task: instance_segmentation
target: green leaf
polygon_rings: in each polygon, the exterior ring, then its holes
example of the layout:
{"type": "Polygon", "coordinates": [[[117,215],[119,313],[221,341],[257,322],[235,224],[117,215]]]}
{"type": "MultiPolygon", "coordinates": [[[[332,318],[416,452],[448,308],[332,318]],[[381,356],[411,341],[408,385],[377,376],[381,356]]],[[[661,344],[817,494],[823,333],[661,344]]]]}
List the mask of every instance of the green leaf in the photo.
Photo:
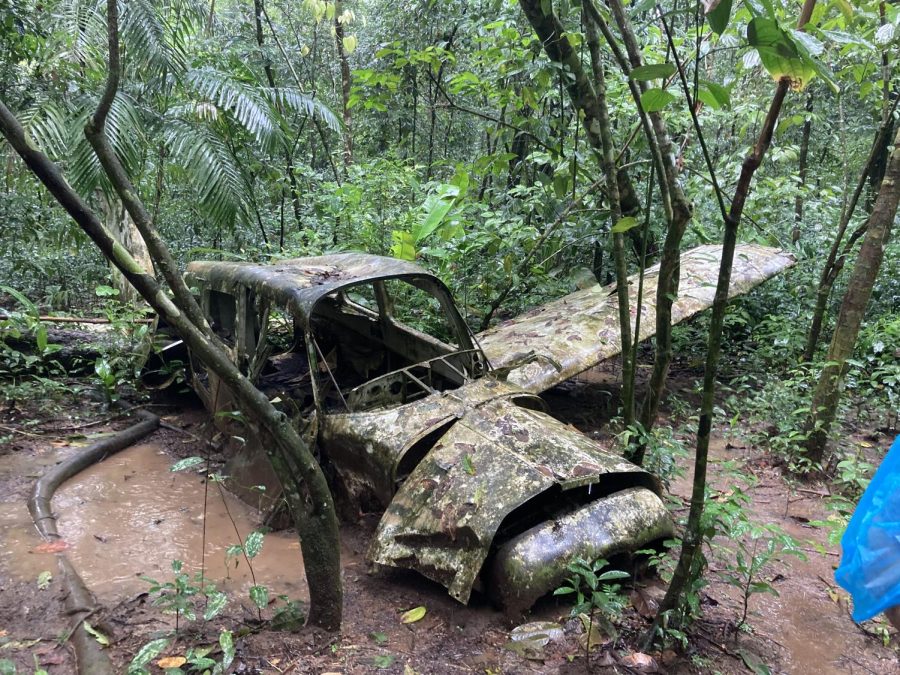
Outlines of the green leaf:
{"type": "Polygon", "coordinates": [[[754,18],[748,26],[747,35],[750,45],[756,48],[763,65],[775,81],[787,76],[790,80],[793,88],[800,90],[816,75],[811,59],[803,54],[788,33],[780,28],[774,19],[754,18]]]}
{"type": "Polygon", "coordinates": [[[424,606],[419,606],[404,612],[401,616],[401,623],[406,624],[414,623],[419,621],[425,616],[427,611],[424,606]]]}
{"type": "Polygon", "coordinates": [[[388,638],[386,634],[382,632],[374,632],[369,634],[369,636],[377,645],[382,646],[388,642],[388,638]]]}
{"type": "MultiPolygon", "coordinates": [[[[414,231],[415,242],[419,243],[425,239],[443,224],[445,218],[455,203],[454,195],[442,195],[431,202],[429,210],[420,226],[414,231]]],[[[426,207],[430,203],[426,200],[426,207]]]]}
{"type": "Polygon", "coordinates": [[[170,467],[170,472],[176,472],[196,467],[204,462],[204,458],[197,456],[192,456],[179,460],[170,467]]]}
{"type": "Polygon", "coordinates": [[[208,601],[204,614],[204,620],[208,621],[212,619],[220,613],[227,603],[228,598],[226,593],[215,591],[207,595],[208,601]]]}
{"type": "Polygon", "coordinates": [[[259,609],[263,609],[268,605],[269,599],[268,588],[265,586],[259,585],[255,585],[250,588],[249,593],[251,599],[259,609]]]}
{"type": "Polygon", "coordinates": [[[717,34],[722,34],[727,27],[731,14],[733,0],[720,0],[711,10],[707,12],[707,19],[712,30],[717,34]]]}
{"type": "Polygon", "coordinates": [[[46,570],[41,572],[38,576],[37,581],[37,585],[40,590],[46,590],[49,586],[51,582],[53,577],[51,572],[46,570]]]}
{"type": "Polygon", "coordinates": [[[674,64],[670,63],[662,63],[658,64],[643,65],[635,68],[629,73],[629,77],[633,80],[640,81],[648,81],[658,79],[667,78],[676,72],[676,68],[674,64]]]}
{"type": "Polygon", "coordinates": [[[391,254],[396,258],[404,260],[415,261],[417,254],[415,244],[415,240],[410,232],[403,230],[392,230],[392,238],[394,242],[391,247],[391,254]]]}
{"type": "Polygon", "coordinates": [[[244,549],[247,556],[251,560],[259,554],[263,545],[264,535],[260,530],[255,530],[246,537],[244,544],[244,549]]]}
{"type": "Polygon", "coordinates": [[[676,98],[673,94],[663,89],[657,88],[652,88],[644,92],[641,96],[641,104],[646,112],[657,112],[664,108],[676,98]]]}
{"type": "Polygon", "coordinates": [[[83,626],[86,632],[93,637],[94,637],[97,642],[104,647],[109,646],[109,638],[105,635],[91,626],[91,624],[87,621],[83,621],[83,626]]]}
{"type": "Polygon", "coordinates": [[[701,80],[698,95],[699,99],[714,109],[730,107],[730,92],[728,88],[714,82],[706,80],[701,80]]]}
{"type": "Polygon", "coordinates": [[[105,284],[101,284],[94,289],[94,294],[99,298],[111,298],[117,296],[119,293],[119,289],[111,286],[106,286],[105,284]]]}
{"type": "Polygon", "coordinates": [[[16,675],[16,667],[13,661],[6,659],[0,659],[0,675],[16,675]]]}
{"type": "Polygon", "coordinates": [[[160,638],[147,643],[138,652],[132,660],[128,667],[128,673],[140,673],[144,672],[144,667],[165,650],[170,643],[170,639],[166,638],[160,638]]]}
{"type": "Polygon", "coordinates": [[[235,653],[235,649],[232,632],[228,630],[224,630],[220,633],[219,642],[223,652],[222,663],[223,670],[227,670],[231,665],[234,659],[235,653]]]}
{"type": "Polygon", "coordinates": [[[611,232],[617,234],[626,232],[639,224],[637,218],[632,216],[628,216],[621,219],[612,227],[611,232]]]}
{"type": "Polygon", "coordinates": [[[463,458],[462,462],[464,470],[470,475],[476,475],[476,470],[471,458],[467,453],[463,458]]]}

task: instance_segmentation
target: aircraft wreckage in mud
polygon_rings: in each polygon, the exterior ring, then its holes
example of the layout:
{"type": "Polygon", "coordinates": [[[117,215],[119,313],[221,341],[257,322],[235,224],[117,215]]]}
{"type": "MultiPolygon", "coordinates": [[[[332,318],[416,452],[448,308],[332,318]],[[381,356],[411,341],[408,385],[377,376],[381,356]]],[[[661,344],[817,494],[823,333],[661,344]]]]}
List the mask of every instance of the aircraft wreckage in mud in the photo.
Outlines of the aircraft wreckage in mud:
{"type": "MultiPolygon", "coordinates": [[[[659,480],[549,415],[538,394],[620,352],[615,293],[594,285],[474,336],[460,315],[444,283],[413,263],[370,255],[349,253],[283,261],[268,265],[222,262],[193,262],[188,269],[188,283],[198,289],[211,325],[229,348],[236,364],[315,442],[321,459],[337,476],[339,486],[361,505],[374,497],[386,509],[366,555],[374,566],[410,568],[445,586],[453,597],[466,604],[474,588],[481,588],[510,612],[522,611],[560,584],[572,559],[608,557],[640,550],[673,534],[673,523],[662,501],[659,480]]],[[[721,247],[706,245],[683,254],[679,297],[673,308],[673,322],[682,320],[712,305],[721,247]]],[[[764,246],[742,245],[736,253],[731,295],[741,294],[792,264],[790,255],[764,246]]],[[[269,500],[280,489],[252,429],[230,429],[244,441],[227,467],[235,486],[265,484],[269,500]]],[[[226,387],[192,358],[193,386],[212,413],[231,411],[231,397],[226,387]]],[[[652,335],[656,270],[652,268],[645,275],[641,339],[652,335]]]]}

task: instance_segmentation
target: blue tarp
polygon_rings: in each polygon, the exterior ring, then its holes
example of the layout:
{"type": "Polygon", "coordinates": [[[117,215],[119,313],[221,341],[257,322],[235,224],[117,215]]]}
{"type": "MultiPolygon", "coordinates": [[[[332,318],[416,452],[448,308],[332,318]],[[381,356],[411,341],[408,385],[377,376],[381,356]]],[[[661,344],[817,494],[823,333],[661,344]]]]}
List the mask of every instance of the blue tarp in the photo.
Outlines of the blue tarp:
{"type": "Polygon", "coordinates": [[[840,565],[835,574],[836,582],[851,594],[853,601],[853,620],[859,622],[869,619],[889,608],[900,604],[900,437],[898,437],[879,467],[856,508],[841,542],[843,553],[840,565]]]}

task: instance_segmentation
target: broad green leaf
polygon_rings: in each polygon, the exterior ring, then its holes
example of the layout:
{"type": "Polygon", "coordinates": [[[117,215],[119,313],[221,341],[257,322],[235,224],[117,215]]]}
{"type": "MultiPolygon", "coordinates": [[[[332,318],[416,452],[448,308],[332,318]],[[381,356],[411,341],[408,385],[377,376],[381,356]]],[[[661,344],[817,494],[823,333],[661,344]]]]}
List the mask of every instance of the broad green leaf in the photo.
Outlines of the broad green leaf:
{"type": "Polygon", "coordinates": [[[611,232],[614,233],[624,233],[638,225],[638,220],[632,216],[628,216],[621,219],[612,227],[611,232]]]}
{"type": "Polygon", "coordinates": [[[886,23],[877,29],[874,37],[877,44],[882,45],[889,43],[893,39],[895,31],[895,26],[890,23],[886,23]]]}
{"type": "Polygon", "coordinates": [[[408,624],[420,621],[425,616],[427,611],[424,606],[419,606],[404,612],[401,616],[401,623],[408,624]]]}
{"type": "Polygon", "coordinates": [[[8,659],[0,659],[0,675],[16,675],[17,670],[14,662],[8,659]]]}
{"type": "Polygon", "coordinates": [[[454,197],[444,196],[437,198],[432,204],[424,220],[418,228],[414,231],[415,242],[419,243],[435,231],[443,223],[445,218],[453,206],[455,201],[454,197]]]}
{"type": "Polygon", "coordinates": [[[730,106],[730,91],[725,87],[716,83],[704,80],[700,82],[700,86],[698,92],[698,98],[712,108],[717,109],[730,106]]]}
{"type": "Polygon", "coordinates": [[[649,81],[655,79],[660,79],[668,77],[676,72],[676,68],[674,64],[670,63],[660,63],[640,66],[633,69],[629,74],[630,78],[637,81],[649,81]]]}
{"type": "Polygon", "coordinates": [[[35,304],[30,301],[27,297],[15,289],[7,286],[0,286],[0,290],[16,299],[25,309],[27,313],[35,316],[39,313],[35,304]]]}
{"type": "Polygon", "coordinates": [[[844,17],[847,22],[852,21],[853,17],[853,8],[849,0],[835,0],[835,4],[837,5],[844,17]]]}
{"type": "Polygon", "coordinates": [[[391,248],[391,254],[396,258],[412,261],[416,260],[416,253],[415,241],[411,232],[400,230],[393,230],[392,233],[393,244],[391,248]]]}
{"type": "Polygon", "coordinates": [[[140,673],[144,672],[144,667],[163,652],[169,645],[171,639],[165,638],[160,638],[147,643],[138,652],[132,660],[128,667],[128,673],[140,673]]]}
{"type": "Polygon", "coordinates": [[[244,549],[247,556],[251,560],[259,554],[263,546],[264,534],[257,530],[253,530],[246,538],[244,544],[244,549]]]}
{"type": "Polygon", "coordinates": [[[220,613],[227,603],[228,598],[226,593],[216,591],[211,593],[207,596],[208,602],[204,614],[204,620],[208,621],[212,619],[220,613]]]}
{"type": "Polygon", "coordinates": [[[100,284],[95,289],[95,295],[99,297],[111,297],[118,296],[120,292],[118,289],[105,285],[100,284]]]}
{"type": "Polygon", "coordinates": [[[373,632],[368,635],[377,645],[382,646],[388,642],[388,638],[386,634],[382,632],[373,632]]]}
{"type": "Polygon", "coordinates": [[[787,32],[781,29],[774,19],[754,18],[748,26],[747,35],[750,45],[756,48],[764,67],[776,81],[784,77],[789,78],[792,87],[801,91],[815,75],[815,69],[810,57],[801,52],[796,43],[787,32]]]}
{"type": "Polygon", "coordinates": [[[259,609],[263,609],[268,605],[269,599],[268,588],[265,586],[259,585],[255,585],[250,588],[249,593],[251,599],[259,609]]]}
{"type": "Polygon", "coordinates": [[[170,472],[176,472],[196,467],[204,462],[204,458],[197,456],[192,456],[179,460],[170,467],[170,472]]]}
{"type": "Polygon", "coordinates": [[[730,17],[732,8],[733,0],[722,0],[714,6],[707,5],[707,19],[712,30],[718,34],[722,34],[727,27],[730,17]]]}
{"type": "Polygon", "coordinates": [[[641,96],[641,104],[646,112],[657,112],[664,108],[676,98],[673,94],[663,89],[656,88],[646,90],[641,96]]]}

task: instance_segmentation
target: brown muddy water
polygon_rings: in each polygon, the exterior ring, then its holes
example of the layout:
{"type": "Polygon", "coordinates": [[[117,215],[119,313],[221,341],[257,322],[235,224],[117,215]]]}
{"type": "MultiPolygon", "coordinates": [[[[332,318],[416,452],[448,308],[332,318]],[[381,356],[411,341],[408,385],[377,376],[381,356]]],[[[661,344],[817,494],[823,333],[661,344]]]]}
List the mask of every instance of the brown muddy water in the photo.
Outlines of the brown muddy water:
{"type": "MultiPolygon", "coordinates": [[[[63,485],[53,498],[53,509],[58,518],[58,529],[68,547],[65,552],[86,583],[102,603],[114,603],[148,590],[149,584],[140,577],[145,576],[162,581],[172,580],[172,560],[183,561],[186,572],[200,571],[202,564],[206,578],[222,589],[245,597],[254,582],[268,587],[271,597],[284,593],[293,599],[309,599],[297,537],[279,533],[266,534],[261,553],[252,561],[252,573],[243,557],[226,558],[227,547],[238,543],[259,526],[257,511],[210,481],[208,485],[203,474],[190,471],[171,472],[172,460],[159,444],[149,443],[133,446],[85,470],[63,485]]],[[[55,570],[54,555],[33,552],[40,542],[24,503],[0,503],[0,533],[4,541],[0,562],[12,575],[33,581],[42,570],[55,570]]],[[[64,449],[47,457],[46,466],[51,465],[70,452],[64,449]]],[[[32,466],[31,473],[39,473],[41,468],[32,466]]]]}

